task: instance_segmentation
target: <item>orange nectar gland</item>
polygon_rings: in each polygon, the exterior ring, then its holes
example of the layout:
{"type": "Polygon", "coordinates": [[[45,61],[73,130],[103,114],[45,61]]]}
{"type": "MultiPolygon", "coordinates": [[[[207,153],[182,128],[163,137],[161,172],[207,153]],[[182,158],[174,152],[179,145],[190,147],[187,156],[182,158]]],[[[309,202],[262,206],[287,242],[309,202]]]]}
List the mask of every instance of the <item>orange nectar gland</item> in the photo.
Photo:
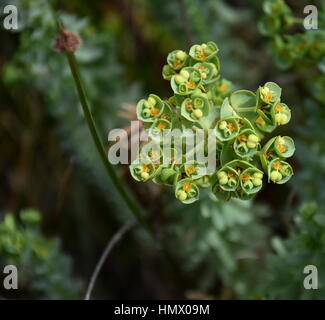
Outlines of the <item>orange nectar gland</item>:
{"type": "Polygon", "coordinates": [[[240,135],[239,138],[238,138],[241,143],[244,142],[248,141],[247,140],[247,136],[243,135],[240,135]]]}
{"type": "Polygon", "coordinates": [[[228,177],[234,179],[236,179],[236,175],[232,172],[230,172],[232,171],[228,172],[228,177]]]}
{"type": "Polygon", "coordinates": [[[275,111],[279,113],[283,112],[284,108],[279,104],[278,103],[275,107],[275,111]]]}
{"type": "Polygon", "coordinates": [[[229,130],[231,131],[235,131],[236,127],[235,126],[231,121],[228,125],[229,130]]]}
{"type": "Polygon", "coordinates": [[[244,175],[243,173],[242,180],[244,183],[251,181],[250,180],[250,175],[246,173],[244,175]]]}
{"type": "Polygon", "coordinates": [[[199,58],[201,59],[205,59],[207,56],[207,54],[203,52],[200,52],[198,55],[199,58]]]}
{"type": "Polygon", "coordinates": [[[195,167],[194,166],[190,166],[187,168],[187,172],[191,175],[196,173],[197,171],[195,167]]]}
{"type": "Polygon", "coordinates": [[[188,102],[187,104],[186,102],[186,110],[188,111],[192,111],[193,109],[193,103],[192,102],[188,102]]]}
{"type": "Polygon", "coordinates": [[[169,115],[167,114],[163,114],[159,117],[162,119],[168,120],[169,119],[169,115]]]}
{"type": "Polygon", "coordinates": [[[151,116],[157,116],[157,114],[158,114],[160,110],[157,108],[152,108],[150,112],[151,116]]]}
{"type": "Polygon", "coordinates": [[[262,125],[266,123],[265,122],[261,117],[258,117],[255,122],[258,124],[262,125]]]}
{"type": "Polygon", "coordinates": [[[150,165],[146,164],[144,165],[142,165],[142,171],[148,173],[152,170],[151,169],[150,165]]]}
{"type": "Polygon", "coordinates": [[[174,68],[176,68],[182,64],[182,62],[180,60],[176,59],[173,63],[174,68]]]}
{"type": "Polygon", "coordinates": [[[195,82],[192,80],[191,80],[187,83],[187,87],[190,89],[195,89],[195,82]]]}
{"type": "Polygon", "coordinates": [[[272,153],[271,149],[270,151],[269,149],[268,151],[264,153],[265,158],[268,159],[269,159],[272,153]]]}
{"type": "Polygon", "coordinates": [[[188,182],[187,182],[183,184],[182,189],[187,192],[192,190],[192,183],[188,182]]]}
{"type": "Polygon", "coordinates": [[[277,170],[281,170],[282,166],[283,165],[279,162],[281,161],[277,161],[273,166],[274,169],[277,170]]]}
{"type": "Polygon", "coordinates": [[[222,84],[217,88],[221,91],[224,92],[228,90],[228,86],[226,84],[222,84]]]}
{"type": "Polygon", "coordinates": [[[272,101],[273,97],[273,95],[271,91],[270,91],[268,87],[264,87],[261,89],[262,97],[263,95],[263,99],[265,102],[269,102],[272,101]]]}
{"type": "Polygon", "coordinates": [[[287,148],[285,144],[279,144],[277,147],[278,151],[282,153],[286,152],[287,150],[287,148]]]}
{"type": "Polygon", "coordinates": [[[158,129],[161,130],[165,130],[167,126],[167,123],[163,122],[159,122],[159,124],[157,126],[158,129]]]}
{"type": "Polygon", "coordinates": [[[201,72],[203,72],[205,69],[206,68],[202,65],[198,67],[198,70],[201,72]]]}
{"type": "Polygon", "coordinates": [[[148,165],[142,165],[142,168],[141,177],[144,181],[145,180],[149,179],[150,176],[149,173],[151,170],[150,166],[148,165]]]}

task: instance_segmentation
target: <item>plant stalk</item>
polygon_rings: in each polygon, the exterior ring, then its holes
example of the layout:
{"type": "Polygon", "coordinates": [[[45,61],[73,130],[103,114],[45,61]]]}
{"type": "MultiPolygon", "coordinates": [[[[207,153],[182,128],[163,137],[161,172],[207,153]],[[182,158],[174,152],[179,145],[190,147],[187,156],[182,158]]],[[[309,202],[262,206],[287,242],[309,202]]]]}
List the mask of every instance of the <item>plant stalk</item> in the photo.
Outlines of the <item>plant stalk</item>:
{"type": "Polygon", "coordinates": [[[128,191],[124,186],[115,172],[114,168],[108,160],[102,140],[101,140],[89,107],[84,89],[81,80],[76,59],[73,52],[66,52],[69,64],[78,94],[85,118],[94,143],[99,155],[108,175],[116,189],[124,201],[131,212],[142,227],[152,236],[153,234],[144,216],[143,215],[139,206],[132,197],[128,191]]]}

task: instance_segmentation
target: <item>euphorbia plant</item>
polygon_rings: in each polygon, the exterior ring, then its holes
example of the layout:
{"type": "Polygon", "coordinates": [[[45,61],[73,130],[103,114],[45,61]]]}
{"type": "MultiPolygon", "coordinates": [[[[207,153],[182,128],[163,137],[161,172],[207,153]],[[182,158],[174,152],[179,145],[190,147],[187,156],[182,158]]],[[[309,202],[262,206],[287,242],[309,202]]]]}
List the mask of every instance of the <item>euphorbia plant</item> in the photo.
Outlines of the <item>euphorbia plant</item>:
{"type": "Polygon", "coordinates": [[[284,160],[293,155],[295,148],[293,140],[289,137],[273,137],[261,147],[261,140],[278,126],[287,124],[292,116],[288,106],[281,101],[281,89],[275,82],[267,82],[256,91],[242,90],[231,92],[231,83],[220,76],[220,64],[217,56],[218,47],[213,41],[199,45],[193,45],[187,53],[181,50],[172,51],[167,58],[167,64],[163,68],[162,77],[170,82],[174,95],[164,100],[153,94],[146,99],[141,99],[137,105],[137,115],[147,130],[150,141],[140,148],[137,159],[130,165],[131,174],[138,182],[151,180],[156,183],[173,186],[176,198],[186,204],[192,203],[200,198],[200,188],[210,188],[217,199],[226,201],[233,197],[243,199],[251,199],[262,187],[264,174],[268,176],[268,181],[280,184],[287,182],[293,174],[292,167],[284,160]],[[213,172],[207,170],[207,162],[195,160],[185,161],[194,149],[201,149],[206,154],[207,147],[211,147],[211,137],[207,133],[212,131],[215,139],[213,156],[217,166],[213,172]],[[172,136],[173,129],[181,130],[181,149],[176,148],[176,141],[166,148],[164,137],[172,136]],[[197,143],[190,151],[186,146],[186,139],[191,133],[195,135],[199,131],[203,131],[203,142],[197,143]]]}

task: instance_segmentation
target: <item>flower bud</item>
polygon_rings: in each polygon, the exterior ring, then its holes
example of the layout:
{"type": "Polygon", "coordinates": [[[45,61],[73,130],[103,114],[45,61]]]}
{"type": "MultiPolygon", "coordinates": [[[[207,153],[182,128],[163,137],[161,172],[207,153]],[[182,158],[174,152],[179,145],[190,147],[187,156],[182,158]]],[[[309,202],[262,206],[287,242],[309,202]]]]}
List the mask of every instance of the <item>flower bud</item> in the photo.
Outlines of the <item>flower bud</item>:
{"type": "Polygon", "coordinates": [[[175,82],[178,84],[180,84],[184,82],[186,80],[180,75],[176,75],[175,78],[175,82]]]}
{"type": "Polygon", "coordinates": [[[176,58],[183,61],[184,60],[186,59],[187,55],[184,51],[180,50],[176,53],[176,58]]]}
{"type": "Polygon", "coordinates": [[[153,97],[149,97],[148,100],[147,99],[149,105],[151,106],[155,106],[156,105],[156,101],[153,97]]]}
{"type": "Polygon", "coordinates": [[[181,190],[179,190],[176,194],[177,198],[181,201],[183,201],[187,199],[187,193],[185,191],[181,190]]]}
{"type": "Polygon", "coordinates": [[[145,172],[143,172],[141,173],[141,177],[143,180],[147,180],[149,177],[149,173],[145,172]]]}
{"type": "Polygon", "coordinates": [[[247,144],[248,147],[252,149],[256,147],[256,143],[254,142],[248,141],[247,144]]]}
{"type": "Polygon", "coordinates": [[[259,141],[259,140],[258,136],[254,135],[255,134],[250,134],[248,137],[248,141],[252,142],[253,143],[258,143],[259,141]]]}
{"type": "Polygon", "coordinates": [[[203,50],[207,49],[207,45],[206,44],[202,44],[201,46],[202,50],[203,50]]]}
{"type": "Polygon", "coordinates": [[[270,179],[275,182],[280,181],[282,178],[282,176],[280,172],[276,171],[272,171],[270,175],[270,179]]]}
{"type": "Polygon", "coordinates": [[[222,185],[224,185],[228,183],[228,178],[226,175],[224,178],[223,176],[220,180],[219,178],[219,183],[222,185]]]}
{"type": "Polygon", "coordinates": [[[288,122],[288,118],[286,114],[281,114],[280,124],[283,125],[287,124],[288,122]]]}
{"type": "Polygon", "coordinates": [[[78,48],[79,46],[81,41],[78,35],[68,30],[61,27],[59,31],[59,33],[55,40],[55,43],[53,47],[56,51],[61,52],[75,52],[78,48]]]}
{"type": "Polygon", "coordinates": [[[194,116],[197,118],[201,118],[203,115],[202,111],[199,109],[197,109],[193,111],[194,116]]]}
{"type": "Polygon", "coordinates": [[[150,103],[147,101],[146,100],[143,104],[144,108],[146,108],[150,109],[151,107],[150,103]]]}
{"type": "Polygon", "coordinates": [[[183,78],[187,80],[188,79],[190,75],[188,71],[184,70],[181,70],[180,74],[183,78]]]}
{"type": "Polygon", "coordinates": [[[262,180],[259,178],[254,178],[252,182],[254,186],[258,186],[262,185],[262,180]]]}
{"type": "Polygon", "coordinates": [[[227,122],[225,121],[221,121],[221,123],[219,125],[219,129],[221,130],[225,130],[227,127],[227,122]]]}
{"type": "Polygon", "coordinates": [[[217,177],[220,179],[228,176],[227,175],[224,171],[223,171],[221,171],[217,173],[217,177]]]}
{"type": "Polygon", "coordinates": [[[262,179],[263,178],[263,174],[259,172],[255,172],[253,175],[254,178],[262,179]]]}

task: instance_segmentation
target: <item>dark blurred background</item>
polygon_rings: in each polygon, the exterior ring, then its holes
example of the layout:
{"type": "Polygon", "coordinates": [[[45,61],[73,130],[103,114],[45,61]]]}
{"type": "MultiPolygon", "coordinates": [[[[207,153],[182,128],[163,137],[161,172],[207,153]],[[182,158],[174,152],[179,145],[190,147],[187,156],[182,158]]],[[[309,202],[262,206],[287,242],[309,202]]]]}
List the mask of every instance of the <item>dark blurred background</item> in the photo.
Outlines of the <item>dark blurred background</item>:
{"type": "Polygon", "coordinates": [[[0,168],[0,266],[12,263],[19,267],[19,290],[2,290],[0,280],[0,297],[5,298],[32,299],[79,299],[83,297],[92,272],[107,242],[121,226],[133,218],[106,176],[91,139],[83,117],[65,56],[56,52],[52,48],[57,31],[56,22],[59,18],[67,28],[79,34],[83,42],[77,56],[93,114],[105,142],[110,129],[129,126],[130,119],[135,119],[135,103],[151,92],[165,98],[171,95],[169,82],[163,80],[161,73],[167,54],[174,49],[188,50],[192,44],[213,40],[219,45],[222,76],[232,81],[235,89],[255,90],[267,81],[277,82],[283,89],[283,99],[293,111],[290,125],[278,128],[274,134],[289,135],[294,138],[297,150],[291,162],[296,174],[287,185],[267,184],[253,201],[234,201],[225,204],[216,202],[207,194],[197,203],[187,206],[178,203],[171,191],[149,183],[141,184],[133,181],[126,166],[115,166],[118,174],[147,212],[148,217],[158,234],[162,234],[170,256],[168,260],[140,227],[134,228],[113,251],[100,274],[93,293],[93,298],[163,299],[186,298],[209,299],[325,299],[325,195],[325,132],[325,41],[323,1],[315,1],[205,0],[112,0],[92,1],[0,0],[0,13],[7,4],[17,5],[19,14],[17,31],[9,31],[2,28],[3,14],[0,21],[0,137],[1,145],[0,168]],[[301,22],[285,25],[291,18],[304,18],[303,7],[312,3],[318,7],[318,30],[306,32],[301,22]],[[303,285],[303,267],[309,264],[317,265],[320,290],[304,290],[303,285]],[[307,50],[300,44],[308,44],[307,50]]]}

